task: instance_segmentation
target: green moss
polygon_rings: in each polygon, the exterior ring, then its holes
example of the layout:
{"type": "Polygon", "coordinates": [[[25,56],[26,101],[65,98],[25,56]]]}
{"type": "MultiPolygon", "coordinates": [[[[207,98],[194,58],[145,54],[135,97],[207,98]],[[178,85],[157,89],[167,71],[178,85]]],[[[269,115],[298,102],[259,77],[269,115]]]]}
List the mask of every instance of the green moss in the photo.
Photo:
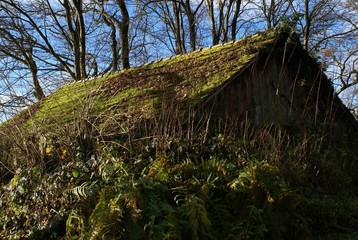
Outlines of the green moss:
{"type": "Polygon", "coordinates": [[[245,49],[259,48],[259,47],[269,43],[272,43],[275,38],[272,34],[257,34],[250,37],[236,41],[227,43],[226,44],[218,45],[209,48],[201,49],[197,50],[191,53],[176,56],[155,62],[148,64],[144,65],[140,68],[145,70],[158,68],[165,67],[175,64],[179,64],[185,61],[194,59],[195,61],[200,62],[209,58],[212,57],[214,58],[209,60],[215,60],[215,58],[225,55],[227,52],[240,50],[245,49]]]}
{"type": "Polygon", "coordinates": [[[244,39],[204,49],[162,60],[127,70],[123,70],[109,75],[104,75],[91,80],[66,85],[46,98],[41,104],[40,108],[30,116],[25,126],[35,126],[46,131],[51,130],[73,122],[77,119],[89,115],[98,118],[103,118],[99,122],[103,123],[108,122],[105,118],[109,118],[118,121],[125,116],[130,116],[135,119],[148,118],[152,117],[157,113],[163,99],[169,97],[175,99],[177,103],[194,105],[200,102],[242,69],[245,65],[255,57],[263,46],[273,43],[275,36],[268,34],[258,34],[244,39]]]}
{"type": "MultiPolygon", "coordinates": [[[[29,121],[28,124],[38,124],[42,122],[45,123],[55,120],[57,124],[65,123],[69,120],[81,113],[81,110],[85,105],[88,99],[87,98],[90,93],[98,87],[100,81],[96,80],[91,80],[93,81],[75,83],[73,84],[67,85],[60,89],[58,91],[46,98],[44,102],[42,102],[41,107],[29,121]]],[[[105,79],[101,79],[102,81],[105,79]]]]}
{"type": "Polygon", "coordinates": [[[243,66],[244,66],[253,59],[257,55],[253,54],[245,55],[240,58],[236,61],[234,65],[229,65],[225,67],[219,71],[215,74],[208,74],[206,77],[206,81],[202,81],[195,86],[195,88],[191,89],[191,92],[189,93],[189,97],[187,101],[193,104],[197,103],[201,101],[207,97],[218,87],[232,78],[233,75],[241,70],[243,66]]]}

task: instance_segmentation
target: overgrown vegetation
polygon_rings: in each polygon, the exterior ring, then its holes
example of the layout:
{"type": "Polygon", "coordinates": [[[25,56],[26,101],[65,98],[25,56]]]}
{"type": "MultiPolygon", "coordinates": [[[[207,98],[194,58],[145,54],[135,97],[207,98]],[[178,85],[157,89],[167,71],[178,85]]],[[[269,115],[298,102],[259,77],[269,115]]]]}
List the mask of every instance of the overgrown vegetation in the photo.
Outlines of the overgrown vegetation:
{"type": "Polygon", "coordinates": [[[273,41],[270,35],[267,41],[260,34],[250,39],[239,42],[234,48],[243,47],[231,53],[230,45],[223,45],[222,50],[228,49],[228,57],[244,52],[246,57],[225,61],[227,68],[222,73],[215,72],[215,65],[224,59],[214,60],[210,52],[216,48],[195,52],[192,59],[185,55],[123,72],[111,77],[68,85],[31,109],[25,111],[12,121],[3,125],[0,145],[1,171],[8,174],[1,179],[0,200],[0,238],[5,239],[281,239],[336,238],[342,234],[357,233],[358,226],[357,169],[357,143],[354,137],[350,138],[339,132],[340,128],[318,119],[316,123],[303,119],[295,119],[285,125],[274,124],[263,126],[254,125],[248,118],[237,125],[220,118],[220,127],[212,115],[200,115],[193,104],[230,77],[231,71],[236,72],[251,59],[251,54],[258,50],[256,40],[265,43],[273,41]],[[184,61],[199,61],[191,64],[196,67],[206,62],[211,62],[212,76],[204,77],[206,68],[192,76],[196,72],[185,68],[184,61]],[[138,82],[129,84],[134,75],[138,78],[138,82]],[[173,75],[175,68],[180,68],[179,75],[173,75]],[[251,41],[252,47],[245,45],[245,41],[251,41]],[[201,79],[200,84],[193,84],[201,79]]]}
{"type": "MultiPolygon", "coordinates": [[[[59,156],[57,170],[49,172],[39,166],[20,168],[13,178],[1,191],[1,206],[3,210],[0,215],[1,237],[13,239],[27,238],[34,239],[236,239],[301,239],[323,234],[333,237],[340,232],[357,230],[358,201],[352,176],[357,174],[355,163],[347,164],[353,158],[344,147],[331,151],[325,137],[309,135],[302,137],[289,136],[282,128],[273,126],[254,131],[248,126],[244,126],[242,137],[219,134],[209,134],[203,130],[198,135],[187,132],[181,136],[165,137],[161,134],[144,136],[137,140],[135,135],[128,135],[114,141],[99,143],[91,156],[84,158],[78,150],[76,155],[59,156]]],[[[53,157],[55,150],[47,149],[47,153],[53,157]]]]}

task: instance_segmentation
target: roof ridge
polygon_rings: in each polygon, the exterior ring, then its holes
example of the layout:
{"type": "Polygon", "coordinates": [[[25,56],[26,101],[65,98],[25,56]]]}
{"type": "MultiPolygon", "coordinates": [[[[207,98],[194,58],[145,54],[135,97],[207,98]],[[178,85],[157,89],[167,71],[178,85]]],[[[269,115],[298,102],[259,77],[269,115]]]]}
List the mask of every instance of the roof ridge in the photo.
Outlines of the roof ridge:
{"type": "Polygon", "coordinates": [[[132,68],[119,70],[100,74],[76,81],[73,80],[63,86],[79,83],[92,81],[101,78],[107,78],[111,76],[115,76],[125,72],[136,70],[142,67],[157,63],[174,59],[182,56],[189,55],[203,51],[205,51],[216,48],[235,44],[249,39],[254,38],[264,33],[260,32],[259,32],[239,39],[235,39],[228,42],[224,42],[219,44],[199,48],[191,52],[184,53],[175,55],[172,55],[168,57],[159,59],[144,63],[138,66],[136,66],[132,68]]]}

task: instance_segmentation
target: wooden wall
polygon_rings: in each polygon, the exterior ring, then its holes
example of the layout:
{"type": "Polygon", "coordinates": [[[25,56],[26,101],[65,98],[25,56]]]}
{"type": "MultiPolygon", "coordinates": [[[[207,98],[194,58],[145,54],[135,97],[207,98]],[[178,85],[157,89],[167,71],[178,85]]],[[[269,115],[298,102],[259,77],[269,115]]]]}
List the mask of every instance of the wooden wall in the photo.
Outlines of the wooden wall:
{"type": "MultiPolygon", "coordinates": [[[[248,118],[259,125],[275,122],[281,122],[286,120],[292,109],[290,99],[292,95],[293,83],[289,76],[288,71],[285,67],[281,66],[275,58],[271,58],[266,62],[258,61],[253,63],[253,65],[244,71],[244,72],[234,79],[209,101],[207,106],[213,105],[212,112],[214,116],[228,119],[232,121],[241,121],[248,118]]],[[[210,110],[210,107],[205,108],[210,110]]]]}

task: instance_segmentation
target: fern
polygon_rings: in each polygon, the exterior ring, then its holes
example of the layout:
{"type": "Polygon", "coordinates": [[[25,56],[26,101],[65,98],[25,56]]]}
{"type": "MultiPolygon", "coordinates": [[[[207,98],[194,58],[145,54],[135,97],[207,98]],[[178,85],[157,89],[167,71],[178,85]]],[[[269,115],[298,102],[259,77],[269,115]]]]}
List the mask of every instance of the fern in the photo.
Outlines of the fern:
{"type": "Polygon", "coordinates": [[[120,238],[125,239],[135,239],[140,238],[144,230],[137,229],[136,223],[142,219],[143,200],[139,185],[141,184],[128,169],[128,166],[119,159],[111,158],[103,158],[99,168],[99,172],[102,179],[108,186],[101,191],[100,199],[89,218],[89,228],[88,239],[116,239],[120,238]]]}
{"type": "Polygon", "coordinates": [[[104,192],[101,195],[100,199],[92,213],[89,219],[89,228],[90,230],[88,234],[89,239],[93,240],[96,239],[111,239],[110,235],[116,233],[119,237],[123,234],[125,230],[121,227],[121,223],[123,218],[123,211],[122,207],[118,203],[118,202],[109,195],[104,192]]]}
{"type": "Polygon", "coordinates": [[[216,238],[220,238],[222,234],[226,235],[231,231],[230,227],[232,223],[232,212],[230,212],[230,208],[229,204],[227,204],[223,203],[223,198],[225,197],[217,194],[215,194],[211,193],[206,199],[208,211],[208,216],[210,217],[212,224],[212,226],[215,230],[215,234],[216,238]]]}
{"type": "Polygon", "coordinates": [[[101,177],[105,182],[109,182],[115,178],[116,177],[118,177],[129,176],[128,172],[127,167],[123,162],[121,159],[119,159],[111,157],[103,157],[99,166],[98,170],[101,177]]]}
{"type": "Polygon", "coordinates": [[[93,181],[95,182],[85,182],[83,183],[79,186],[77,186],[70,190],[68,191],[72,194],[79,200],[80,200],[88,198],[88,196],[94,193],[97,188],[96,183],[97,185],[97,181],[93,181]]]}
{"type": "Polygon", "coordinates": [[[194,162],[188,159],[177,165],[173,167],[172,172],[173,180],[180,181],[185,181],[189,179],[196,179],[200,182],[206,182],[208,178],[215,179],[219,182],[226,182],[229,177],[233,174],[233,170],[235,167],[230,163],[224,160],[220,160],[215,157],[207,160],[203,159],[197,162],[194,162]]]}
{"type": "Polygon", "coordinates": [[[66,235],[68,239],[76,239],[84,232],[85,228],[84,220],[82,215],[77,212],[76,210],[72,210],[69,215],[66,222],[66,235]]]}
{"type": "Polygon", "coordinates": [[[198,197],[193,194],[190,194],[186,199],[183,205],[181,206],[179,211],[182,211],[189,221],[191,229],[191,239],[200,239],[204,238],[209,239],[214,237],[210,234],[210,233],[212,226],[212,224],[208,216],[207,209],[206,211],[205,203],[202,199],[198,197]]]}

